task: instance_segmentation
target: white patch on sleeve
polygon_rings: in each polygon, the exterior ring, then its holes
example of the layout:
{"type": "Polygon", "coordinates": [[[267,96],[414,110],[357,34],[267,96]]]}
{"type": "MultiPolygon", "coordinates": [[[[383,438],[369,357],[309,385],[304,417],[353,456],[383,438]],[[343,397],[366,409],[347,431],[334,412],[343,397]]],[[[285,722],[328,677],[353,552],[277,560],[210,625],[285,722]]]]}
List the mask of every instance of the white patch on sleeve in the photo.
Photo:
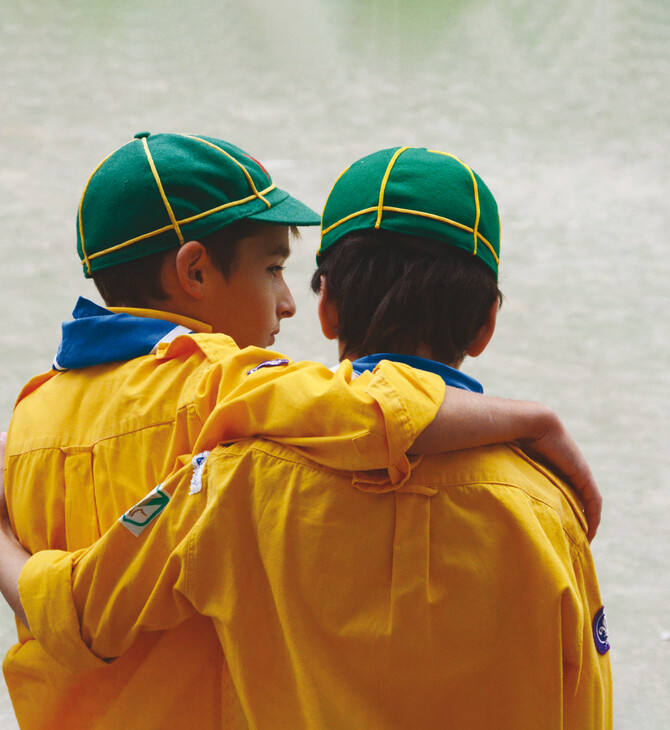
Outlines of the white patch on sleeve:
{"type": "Polygon", "coordinates": [[[210,452],[211,451],[205,451],[193,457],[192,462],[193,470],[193,474],[189,490],[189,494],[195,494],[200,492],[202,488],[202,476],[205,464],[210,452]]]}
{"type": "Polygon", "coordinates": [[[162,485],[158,485],[144,498],[119,518],[120,523],[129,530],[133,535],[138,536],[142,533],[147,526],[157,518],[170,501],[171,495],[162,489],[162,485]]]}

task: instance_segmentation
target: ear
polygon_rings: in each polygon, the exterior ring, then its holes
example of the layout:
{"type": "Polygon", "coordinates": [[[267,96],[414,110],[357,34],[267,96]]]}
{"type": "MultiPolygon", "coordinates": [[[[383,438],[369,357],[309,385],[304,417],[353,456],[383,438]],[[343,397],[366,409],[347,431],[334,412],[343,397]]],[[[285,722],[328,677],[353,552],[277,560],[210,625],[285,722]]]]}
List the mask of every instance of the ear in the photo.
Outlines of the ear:
{"type": "Polygon", "coordinates": [[[325,276],[321,275],[320,280],[320,289],[318,305],[318,314],[323,334],[328,340],[336,339],[338,335],[338,315],[337,308],[330,294],[325,276]]]}
{"type": "Polygon", "coordinates": [[[205,248],[200,242],[193,240],[184,243],[177,251],[175,263],[175,268],[179,285],[183,292],[192,298],[201,299],[205,292],[205,279],[209,264],[209,257],[205,248]]]}
{"type": "Polygon", "coordinates": [[[483,326],[479,330],[475,338],[468,348],[466,354],[472,357],[476,357],[482,353],[490,342],[495,330],[499,305],[497,298],[489,311],[487,319],[483,326]]]}

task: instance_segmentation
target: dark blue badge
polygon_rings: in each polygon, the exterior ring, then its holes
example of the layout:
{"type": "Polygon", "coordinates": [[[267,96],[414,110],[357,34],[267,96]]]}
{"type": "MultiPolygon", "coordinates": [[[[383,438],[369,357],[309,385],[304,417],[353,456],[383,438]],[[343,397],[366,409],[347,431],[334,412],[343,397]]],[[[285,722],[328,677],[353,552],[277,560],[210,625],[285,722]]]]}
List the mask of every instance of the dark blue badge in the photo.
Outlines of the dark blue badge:
{"type": "Polygon", "coordinates": [[[257,371],[262,368],[280,366],[289,364],[289,359],[277,358],[279,359],[274,359],[263,362],[248,371],[247,370],[247,375],[257,371]]]}
{"type": "Polygon", "coordinates": [[[595,615],[592,626],[594,640],[597,651],[602,655],[606,654],[610,649],[607,622],[604,611],[604,606],[602,606],[595,615]]]}

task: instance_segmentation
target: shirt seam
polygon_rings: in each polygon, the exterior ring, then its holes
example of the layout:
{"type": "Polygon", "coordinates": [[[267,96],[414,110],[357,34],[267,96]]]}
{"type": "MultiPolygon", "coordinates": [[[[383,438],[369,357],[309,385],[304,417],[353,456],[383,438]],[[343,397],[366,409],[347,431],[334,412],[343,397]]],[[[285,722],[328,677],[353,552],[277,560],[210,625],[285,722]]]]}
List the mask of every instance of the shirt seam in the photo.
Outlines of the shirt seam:
{"type": "MultiPolygon", "coordinates": [[[[262,447],[264,443],[277,443],[270,440],[263,439],[258,437],[253,437],[240,440],[227,445],[223,444],[224,450],[212,453],[210,458],[216,461],[220,459],[232,459],[241,460],[248,451],[257,451],[272,459],[299,466],[317,473],[324,473],[338,475],[349,472],[350,470],[340,470],[313,462],[303,461],[297,454],[295,459],[287,455],[276,454],[267,448],[262,447]],[[237,453],[230,452],[226,446],[232,448],[244,445],[245,453],[237,453]]],[[[286,449],[291,450],[290,446],[282,444],[281,447],[286,449]]]]}
{"type": "MultiPolygon", "coordinates": [[[[564,525],[564,521],[558,508],[545,499],[531,493],[524,486],[500,480],[484,479],[478,480],[471,480],[445,483],[432,480],[421,480],[421,486],[437,489],[457,489],[477,487],[503,487],[517,490],[525,494],[529,499],[550,509],[561,525],[562,532],[566,535],[572,545],[582,553],[584,548],[584,541],[574,537],[564,525]]],[[[253,450],[261,453],[272,459],[295,465],[313,472],[341,475],[349,470],[339,470],[317,464],[306,463],[299,458],[294,459],[287,455],[273,453],[270,449],[262,447],[262,439],[255,438],[237,442],[236,446],[247,443],[245,447],[245,453],[253,450]]],[[[242,459],[244,453],[232,453],[227,450],[212,454],[213,460],[226,459],[242,459]]],[[[287,445],[281,448],[291,449],[287,445]]]]}
{"type": "Polygon", "coordinates": [[[519,484],[515,484],[499,480],[486,480],[476,481],[469,481],[457,482],[446,484],[439,484],[424,482],[421,484],[428,487],[450,489],[455,488],[455,489],[475,487],[500,487],[518,490],[524,494],[532,501],[546,507],[553,512],[561,525],[562,531],[574,546],[581,552],[584,547],[583,541],[574,537],[571,533],[564,525],[565,520],[562,517],[560,510],[550,502],[540,497],[529,492],[527,488],[519,484]]]}
{"type": "MultiPolygon", "coordinates": [[[[59,451],[76,448],[92,449],[102,443],[118,438],[140,433],[155,428],[176,423],[176,418],[168,418],[168,419],[156,422],[137,428],[108,435],[86,443],[80,444],[64,443],[56,445],[44,446],[37,447],[19,452],[13,452],[6,457],[8,461],[17,457],[44,451],[59,451]]],[[[177,412],[193,410],[196,417],[202,422],[196,410],[194,402],[192,401],[178,407],[177,412]]]]}

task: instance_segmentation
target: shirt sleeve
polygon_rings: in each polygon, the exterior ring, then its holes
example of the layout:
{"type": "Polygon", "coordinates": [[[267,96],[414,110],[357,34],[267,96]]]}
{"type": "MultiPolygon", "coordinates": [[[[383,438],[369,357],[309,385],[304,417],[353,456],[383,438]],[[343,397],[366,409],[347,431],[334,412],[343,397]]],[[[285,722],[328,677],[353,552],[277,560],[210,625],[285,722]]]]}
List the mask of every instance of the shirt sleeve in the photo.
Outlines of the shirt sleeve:
{"type": "MultiPolygon", "coordinates": [[[[318,363],[275,364],[276,354],[251,348],[236,354],[233,368],[230,362],[215,364],[199,384],[196,405],[203,427],[193,453],[208,451],[220,442],[231,442],[260,435],[291,446],[322,465],[347,470],[376,469],[387,470],[389,482],[396,483],[406,479],[411,467],[405,453],[419,433],[433,420],[444,397],[445,385],[438,376],[384,360],[374,372],[352,379],[351,364],[346,362],[334,373],[318,363]]],[[[21,575],[19,587],[31,630],[46,651],[71,671],[93,666],[124,653],[140,630],[170,629],[193,613],[184,584],[190,535],[196,528],[204,503],[203,494],[189,495],[192,467],[181,458],[162,490],[171,496],[163,517],[135,535],[122,521],[115,524],[93,547],[77,552],[44,551],[30,558],[21,575]]]]}
{"type": "Polygon", "coordinates": [[[76,671],[100,666],[125,652],[141,630],[166,630],[176,626],[195,612],[186,596],[187,566],[189,554],[189,540],[206,512],[208,491],[205,478],[199,492],[190,492],[194,470],[189,464],[162,486],[161,492],[169,502],[153,519],[150,513],[152,493],[124,515],[90,548],[71,553],[53,550],[39,552],[30,558],[22,570],[19,580],[20,595],[32,633],[46,651],[67,670],[76,671]],[[135,517],[143,507],[145,520],[133,520],[129,529],[128,516],[135,517]],[[146,524],[138,528],[138,521],[146,524]]]}
{"type": "Polygon", "coordinates": [[[288,358],[257,348],[246,348],[229,361],[213,365],[199,386],[196,408],[203,425],[193,453],[209,450],[220,442],[228,443],[252,437],[263,437],[290,446],[321,465],[354,471],[378,469],[387,470],[389,483],[396,484],[406,479],[410,469],[406,454],[416,438],[434,419],[445,395],[445,384],[439,376],[398,363],[383,360],[373,372],[352,378],[352,364],[345,360],[334,373],[319,363],[291,363],[288,358]]]}
{"type": "Polygon", "coordinates": [[[572,600],[565,600],[562,609],[563,660],[563,702],[565,727],[597,727],[608,728],[612,726],[612,682],[606,617],[590,548],[585,544],[574,559],[572,570],[574,585],[572,600]]]}
{"type": "MultiPolygon", "coordinates": [[[[560,624],[557,629],[561,642],[561,673],[555,684],[562,689],[562,726],[568,728],[577,727],[612,728],[612,679],[605,613],[592,553],[586,537],[586,525],[579,501],[570,487],[553,475],[551,471],[531,460],[522,452],[515,450],[518,455],[553,483],[563,496],[561,503],[561,523],[565,549],[558,550],[558,538],[551,542],[556,569],[547,571],[547,577],[563,574],[568,577],[569,585],[562,593],[560,603],[560,624]]],[[[544,564],[542,553],[538,551],[538,564],[544,564]]]]}

